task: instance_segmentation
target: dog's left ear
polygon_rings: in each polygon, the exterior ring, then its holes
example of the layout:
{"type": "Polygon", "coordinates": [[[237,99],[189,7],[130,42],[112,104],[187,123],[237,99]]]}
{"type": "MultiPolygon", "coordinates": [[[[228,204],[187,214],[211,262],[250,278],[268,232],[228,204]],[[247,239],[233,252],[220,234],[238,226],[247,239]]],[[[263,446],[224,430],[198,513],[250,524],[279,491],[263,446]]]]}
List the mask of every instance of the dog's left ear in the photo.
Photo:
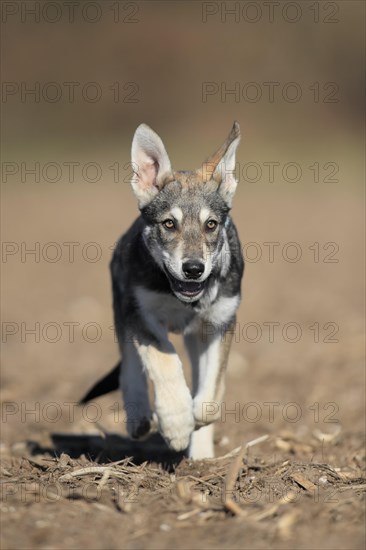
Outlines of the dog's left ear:
{"type": "Polygon", "coordinates": [[[218,191],[230,207],[237,186],[237,182],[234,175],[236,160],[236,150],[240,141],[240,125],[235,121],[231,130],[227,138],[220,148],[210,157],[203,163],[202,167],[199,171],[203,181],[215,180],[219,185],[218,191]]]}

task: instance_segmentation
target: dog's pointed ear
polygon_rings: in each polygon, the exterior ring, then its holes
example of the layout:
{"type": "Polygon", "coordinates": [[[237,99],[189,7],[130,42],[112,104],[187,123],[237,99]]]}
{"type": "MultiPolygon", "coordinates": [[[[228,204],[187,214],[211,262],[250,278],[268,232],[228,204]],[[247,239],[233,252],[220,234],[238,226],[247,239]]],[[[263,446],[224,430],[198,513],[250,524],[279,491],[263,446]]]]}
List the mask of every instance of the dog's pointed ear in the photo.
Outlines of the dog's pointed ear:
{"type": "Polygon", "coordinates": [[[132,168],[134,172],[131,182],[132,187],[139,204],[140,209],[147,205],[163,187],[167,183],[173,179],[171,164],[168,155],[161,139],[150,127],[145,124],[141,124],[136,130],[133,138],[131,154],[132,168]]]}
{"type": "Polygon", "coordinates": [[[240,140],[240,125],[235,121],[231,130],[227,138],[220,148],[203,163],[202,167],[198,172],[204,181],[215,180],[219,185],[218,190],[230,207],[234,193],[236,189],[237,183],[233,173],[235,169],[236,159],[236,150],[240,140]]]}

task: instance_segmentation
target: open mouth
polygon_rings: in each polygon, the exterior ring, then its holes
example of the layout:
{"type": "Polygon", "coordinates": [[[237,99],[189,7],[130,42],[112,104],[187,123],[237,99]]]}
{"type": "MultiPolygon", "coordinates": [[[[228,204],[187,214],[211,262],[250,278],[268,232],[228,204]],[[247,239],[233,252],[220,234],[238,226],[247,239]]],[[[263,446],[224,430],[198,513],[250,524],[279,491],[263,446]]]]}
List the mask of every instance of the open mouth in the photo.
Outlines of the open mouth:
{"type": "Polygon", "coordinates": [[[191,281],[182,281],[175,278],[169,273],[167,273],[173,292],[177,293],[185,297],[189,298],[193,298],[197,296],[201,293],[205,286],[206,281],[201,282],[191,281]]]}

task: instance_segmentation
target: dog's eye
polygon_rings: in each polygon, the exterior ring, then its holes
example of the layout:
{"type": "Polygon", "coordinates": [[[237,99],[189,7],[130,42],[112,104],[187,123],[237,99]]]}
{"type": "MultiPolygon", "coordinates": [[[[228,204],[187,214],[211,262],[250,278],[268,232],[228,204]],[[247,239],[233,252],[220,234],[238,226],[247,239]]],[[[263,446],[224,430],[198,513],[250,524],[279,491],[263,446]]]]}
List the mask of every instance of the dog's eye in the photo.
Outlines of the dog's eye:
{"type": "Polygon", "coordinates": [[[218,224],[218,222],[214,220],[208,220],[206,223],[206,230],[210,231],[214,231],[216,228],[218,224]]]}
{"type": "Polygon", "coordinates": [[[172,219],[168,219],[164,221],[163,224],[164,227],[169,230],[174,230],[175,228],[175,224],[173,220],[172,219]]]}

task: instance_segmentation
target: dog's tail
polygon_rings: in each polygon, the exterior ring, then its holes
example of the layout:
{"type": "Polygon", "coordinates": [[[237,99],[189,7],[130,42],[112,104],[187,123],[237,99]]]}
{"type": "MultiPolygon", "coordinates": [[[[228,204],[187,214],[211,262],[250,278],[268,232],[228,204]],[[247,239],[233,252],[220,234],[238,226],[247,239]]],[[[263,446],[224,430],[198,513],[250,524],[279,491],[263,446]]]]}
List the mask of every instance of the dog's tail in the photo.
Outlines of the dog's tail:
{"type": "Polygon", "coordinates": [[[96,398],[116,390],[119,388],[119,377],[121,362],[118,362],[112,370],[106,375],[95,383],[92,387],[86,394],[79,402],[79,405],[82,405],[96,398]]]}

